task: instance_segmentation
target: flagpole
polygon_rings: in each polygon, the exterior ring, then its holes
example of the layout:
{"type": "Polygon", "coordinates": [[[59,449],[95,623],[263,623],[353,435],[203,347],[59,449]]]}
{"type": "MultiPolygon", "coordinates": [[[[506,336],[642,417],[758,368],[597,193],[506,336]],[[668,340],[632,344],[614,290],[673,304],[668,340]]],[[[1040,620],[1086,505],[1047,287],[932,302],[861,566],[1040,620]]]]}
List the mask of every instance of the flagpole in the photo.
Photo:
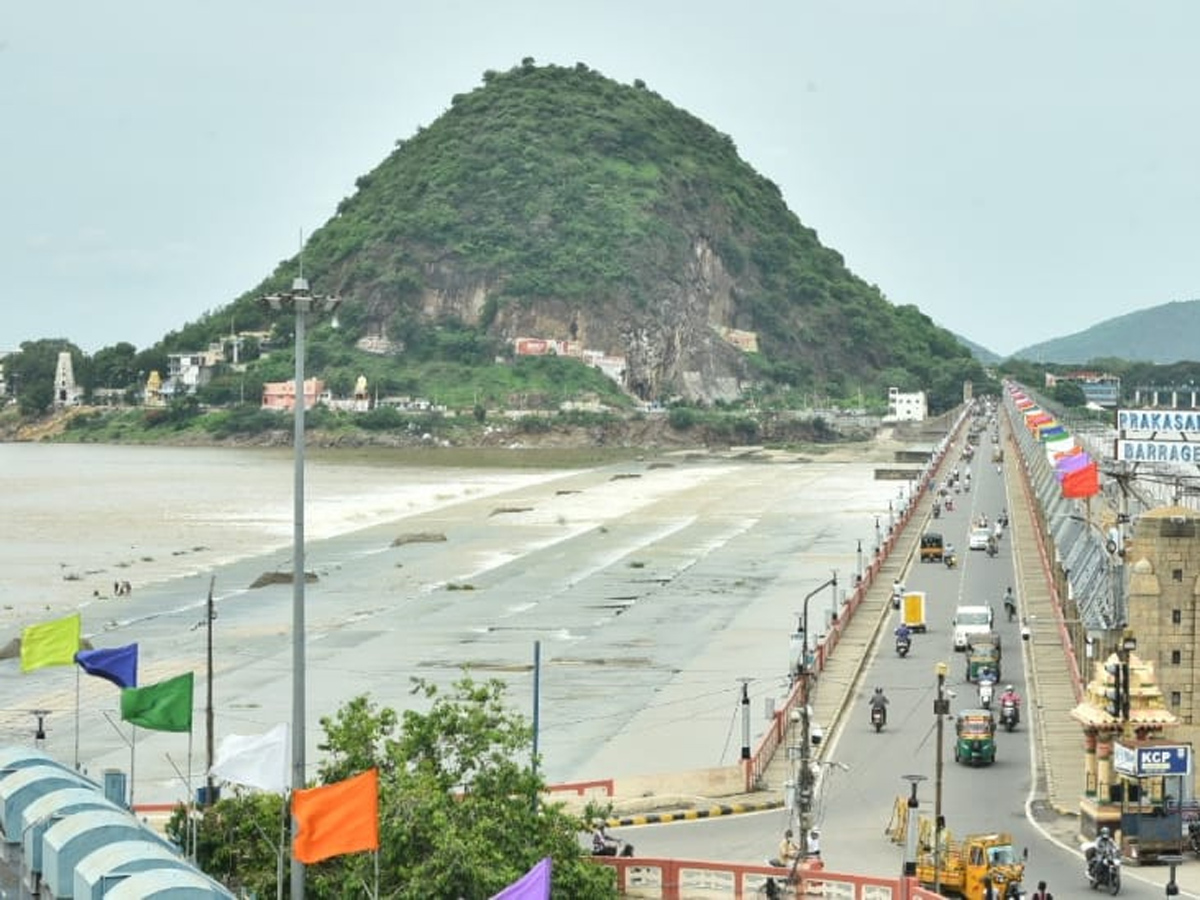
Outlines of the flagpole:
{"type": "Polygon", "coordinates": [[[190,841],[189,851],[192,862],[196,863],[196,846],[197,842],[196,835],[196,825],[194,817],[195,807],[192,780],[193,730],[190,726],[188,731],[187,768],[187,776],[185,780],[187,793],[187,802],[184,809],[188,814],[190,841]]]}
{"type": "Polygon", "coordinates": [[[130,743],[131,758],[130,765],[129,794],[129,806],[130,812],[134,810],[135,763],[136,755],[136,738],[137,726],[132,724],[132,733],[130,743]]]}
{"type": "Polygon", "coordinates": [[[207,772],[206,790],[204,806],[208,807],[214,804],[215,782],[211,774],[211,770],[214,763],[214,709],[213,686],[213,622],[215,615],[213,591],[215,586],[215,574],[211,578],[207,598],[207,693],[206,716],[206,736],[207,772]]]}
{"type": "Polygon", "coordinates": [[[75,702],[76,700],[75,715],[74,756],[74,767],[77,772],[80,770],[80,752],[79,748],[80,734],[80,667],[76,663],[75,702]]]}
{"type": "Polygon", "coordinates": [[[280,841],[277,856],[277,900],[282,900],[284,883],[284,865],[285,855],[288,851],[287,840],[287,826],[289,821],[290,805],[290,791],[285,791],[281,805],[280,828],[280,841]]]}

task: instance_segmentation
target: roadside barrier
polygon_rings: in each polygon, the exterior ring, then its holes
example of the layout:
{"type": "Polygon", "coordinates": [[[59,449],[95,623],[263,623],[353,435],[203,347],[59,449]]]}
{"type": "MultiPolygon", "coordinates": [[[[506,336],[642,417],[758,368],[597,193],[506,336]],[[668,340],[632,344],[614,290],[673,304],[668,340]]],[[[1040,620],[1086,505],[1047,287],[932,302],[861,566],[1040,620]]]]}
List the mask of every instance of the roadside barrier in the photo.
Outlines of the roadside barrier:
{"type": "MultiPolygon", "coordinates": [[[[707,861],[648,858],[592,857],[594,863],[614,868],[619,896],[647,900],[684,900],[688,898],[708,898],[719,900],[767,895],[765,884],[770,879],[780,882],[791,877],[791,869],[761,865],[749,865],[707,861]]],[[[798,872],[799,882],[797,894],[834,896],[843,900],[941,900],[940,895],[921,887],[913,878],[885,878],[830,872],[821,867],[798,872]],[[810,872],[819,872],[819,878],[811,876],[810,872]]]]}

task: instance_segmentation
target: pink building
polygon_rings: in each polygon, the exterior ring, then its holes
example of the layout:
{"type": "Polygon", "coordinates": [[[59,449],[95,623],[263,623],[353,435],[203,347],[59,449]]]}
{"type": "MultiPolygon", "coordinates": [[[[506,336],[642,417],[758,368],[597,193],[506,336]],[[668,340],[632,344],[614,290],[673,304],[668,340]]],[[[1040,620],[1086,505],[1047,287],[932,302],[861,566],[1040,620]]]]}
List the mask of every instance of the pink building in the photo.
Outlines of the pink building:
{"type": "MultiPolygon", "coordinates": [[[[285,382],[264,383],[263,388],[262,408],[289,411],[294,410],[295,398],[295,383],[293,379],[285,382]]],[[[304,380],[304,401],[305,409],[311,409],[319,402],[327,402],[330,398],[324,382],[318,378],[304,380]]]]}

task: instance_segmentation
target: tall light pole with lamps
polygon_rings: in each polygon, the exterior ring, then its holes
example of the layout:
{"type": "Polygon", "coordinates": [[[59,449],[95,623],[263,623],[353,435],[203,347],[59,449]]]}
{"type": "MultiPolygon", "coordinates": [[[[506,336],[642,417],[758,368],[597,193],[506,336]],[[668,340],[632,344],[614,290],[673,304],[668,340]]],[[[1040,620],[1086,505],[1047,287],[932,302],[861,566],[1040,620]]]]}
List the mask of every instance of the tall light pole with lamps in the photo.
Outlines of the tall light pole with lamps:
{"type": "Polygon", "coordinates": [[[799,766],[794,785],[795,796],[794,801],[798,824],[797,831],[801,853],[797,858],[802,860],[806,852],[810,823],[809,813],[812,807],[814,783],[810,752],[812,738],[808,656],[810,640],[808,624],[808,604],[811,599],[827,587],[832,587],[835,592],[835,611],[836,600],[837,576],[835,571],[832,577],[808,593],[803,600],[802,618],[798,624],[798,631],[803,634],[799,658],[797,675],[801,683],[800,713],[801,739],[799,758],[799,766]]]}
{"type": "Polygon", "coordinates": [[[944,662],[938,662],[935,668],[937,679],[937,696],[935,700],[936,732],[935,786],[934,853],[934,892],[941,894],[941,858],[943,834],[942,822],[943,770],[944,763],[943,734],[944,719],[950,712],[950,705],[945,693],[945,683],[949,665],[944,662]]]}
{"type": "MultiPolygon", "coordinates": [[[[315,295],[310,292],[307,280],[302,275],[294,279],[290,292],[265,296],[262,301],[273,311],[292,310],[295,314],[295,382],[293,395],[294,437],[293,588],[292,630],[293,680],[291,726],[292,760],[291,787],[294,791],[306,787],[305,762],[306,725],[305,600],[304,493],[305,447],[304,424],[307,393],[305,387],[305,345],[307,320],[310,314],[335,312],[340,298],[315,295]]],[[[291,897],[295,900],[303,900],[305,893],[305,865],[295,857],[294,850],[291,861],[291,897]]],[[[295,819],[292,819],[292,837],[295,837],[295,819]]]]}

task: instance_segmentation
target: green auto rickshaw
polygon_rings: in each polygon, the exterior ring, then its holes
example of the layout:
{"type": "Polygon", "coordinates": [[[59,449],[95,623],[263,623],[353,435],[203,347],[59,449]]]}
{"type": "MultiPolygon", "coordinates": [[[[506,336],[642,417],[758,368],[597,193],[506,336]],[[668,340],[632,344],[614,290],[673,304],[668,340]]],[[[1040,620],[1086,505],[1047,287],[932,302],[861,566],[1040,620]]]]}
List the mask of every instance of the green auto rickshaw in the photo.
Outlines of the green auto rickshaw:
{"type": "Polygon", "coordinates": [[[998,648],[986,645],[968,647],[966,666],[966,681],[973,683],[977,683],[985,676],[994,682],[999,681],[1001,677],[1001,660],[998,648]]]}
{"type": "Polygon", "coordinates": [[[954,755],[955,761],[972,765],[991,765],[995,760],[996,749],[995,742],[995,721],[990,710],[984,709],[969,709],[960,712],[956,717],[956,738],[954,755]]]}

